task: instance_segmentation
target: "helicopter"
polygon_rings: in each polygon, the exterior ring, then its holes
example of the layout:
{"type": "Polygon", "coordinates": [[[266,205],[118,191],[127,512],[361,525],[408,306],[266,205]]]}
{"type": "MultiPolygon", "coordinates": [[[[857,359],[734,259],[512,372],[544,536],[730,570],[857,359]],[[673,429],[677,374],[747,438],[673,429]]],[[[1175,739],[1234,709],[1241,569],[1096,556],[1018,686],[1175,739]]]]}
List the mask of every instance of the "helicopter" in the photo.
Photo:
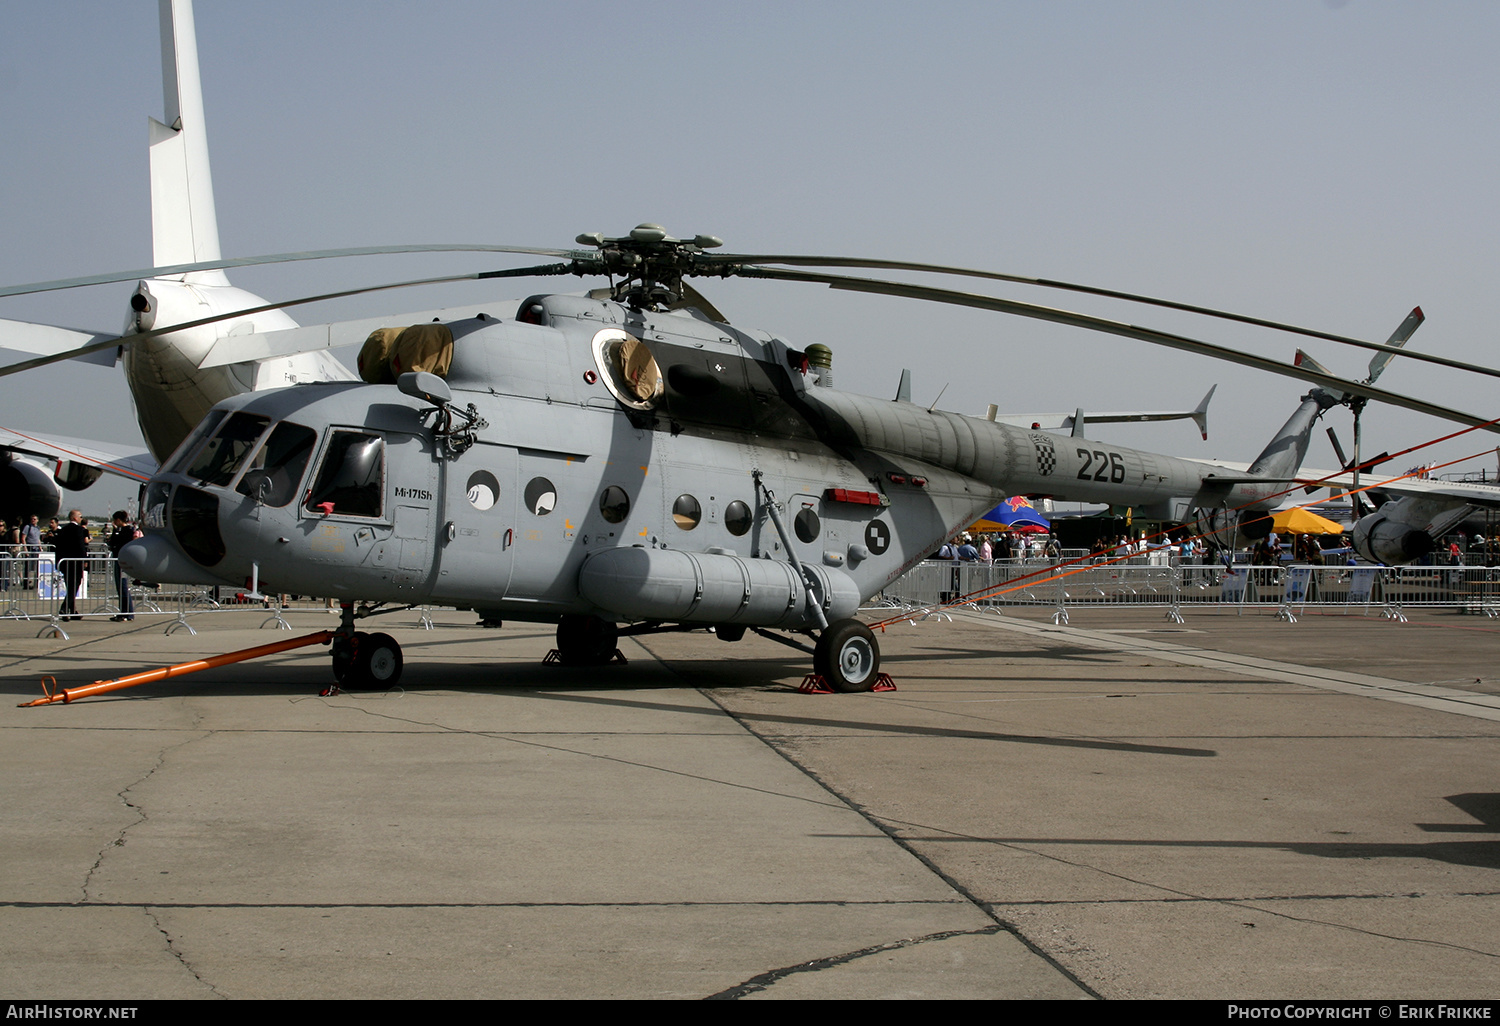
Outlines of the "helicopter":
{"type": "MultiPolygon", "coordinates": [[[[260,579],[281,589],[334,595],[348,602],[333,654],[336,676],[354,684],[398,680],[402,658],[394,640],[354,631],[354,602],[461,604],[485,617],[557,622],[563,661],[587,664],[607,660],[620,633],[707,627],[727,641],[754,629],[807,650],[840,690],[864,690],[878,675],[878,644],[851,619],[853,609],[963,523],[1007,494],[1038,494],[1184,512],[1234,510],[1232,527],[1250,534],[1277,488],[1300,462],[1311,426],[1342,389],[1432,413],[1442,409],[1314,372],[1296,373],[1317,385],[1249,471],[1239,472],[1086,440],[1077,421],[1071,438],[925,409],[910,402],[909,381],[891,403],[833,389],[831,353],[733,327],[682,279],[690,275],[762,277],[967,306],[1080,325],[1289,373],[1279,365],[1160,332],[968,293],[777,267],[843,266],[934,271],[1141,299],[1057,282],[895,261],[712,254],[717,238],[677,239],[646,224],[623,237],[579,236],[581,250],[467,247],[556,257],[559,264],[430,280],[561,274],[607,274],[612,284],[599,295],[535,295],[513,311],[486,304],[466,316],[437,312],[453,343],[447,371],[413,370],[381,385],[347,380],[235,395],[214,406],[150,484],[142,507],[146,537],[124,557],[140,578],[236,584],[260,579]]],[[[255,305],[132,324],[131,334],[83,345],[133,348],[237,318],[272,318],[291,303],[255,305]]],[[[283,343],[258,330],[248,336],[225,331],[197,367],[223,366],[249,350],[281,356],[283,343]]],[[[122,277],[209,274],[252,261],[226,261],[196,249],[176,264],[122,277]]]]}
{"type": "MultiPolygon", "coordinates": [[[[815,674],[837,691],[867,691],[880,681],[878,639],[854,616],[859,607],[981,512],[1013,493],[1160,510],[1164,518],[1208,520],[1252,540],[1270,532],[1268,512],[1299,469],[1314,425],[1345,396],[1362,396],[1496,431],[1495,422],[1382,389],[1171,333],[992,296],[804,269],[833,266],[915,270],[1041,284],[1266,325],[1391,353],[1391,347],[1146,297],[975,270],[879,259],[712,253],[723,244],[711,235],[679,240],[652,223],[621,236],[579,235],[579,249],[504,247],[561,259],[552,263],[422,281],[552,275],[606,276],[610,287],[585,294],[537,294],[510,310],[375,331],[360,356],[364,382],[307,383],[232,397],[217,404],[145,487],[141,537],[119,553],[125,570],[148,581],[263,586],[339,598],[343,616],[331,643],[334,677],[346,688],[389,686],[401,678],[404,656],[391,635],[355,630],[355,621],[386,606],[443,605],[475,610],[482,619],[557,623],[557,654],[565,665],[601,665],[614,657],[619,637],[669,630],[708,630],[729,643],[751,631],[809,653],[815,674]],[[967,416],[912,404],[907,372],[891,401],[833,388],[832,351],[731,325],[685,279],[695,276],[770,278],[991,310],[1073,325],[1196,352],[1310,381],[1315,386],[1245,471],[1086,440],[967,416]]],[[[1463,367],[1457,360],[1401,351],[1404,357],[1463,367]]],[[[410,284],[404,282],[347,290],[360,294],[410,284]]]]}
{"type": "Polygon", "coordinates": [[[932,409],[911,403],[905,384],[894,401],[834,389],[832,352],[816,344],[801,350],[775,334],[740,329],[710,315],[684,276],[703,266],[716,238],[676,239],[656,225],[641,225],[623,237],[579,236],[585,249],[558,273],[605,272],[618,279],[606,293],[532,295],[517,310],[408,327],[394,336],[410,343],[386,383],[313,383],[239,396],[219,402],[146,487],[142,537],[121,551],[122,564],[137,578],[162,582],[252,584],[340,598],[344,614],[332,653],[335,675],[345,687],[390,686],[402,673],[401,647],[388,634],[354,631],[356,604],[440,604],[475,610],[482,619],[555,622],[559,659],[569,665],[601,665],[613,656],[620,635],[707,628],[725,642],[756,632],[811,653],[814,671],[838,691],[867,691],[879,678],[879,640],[854,616],[860,606],[984,510],[1013,493],[1145,507],[1183,497],[1190,508],[1240,508],[1246,531],[1272,506],[1279,482],[1297,472],[1314,425],[1335,399],[1313,387],[1246,473],[932,409]]]}

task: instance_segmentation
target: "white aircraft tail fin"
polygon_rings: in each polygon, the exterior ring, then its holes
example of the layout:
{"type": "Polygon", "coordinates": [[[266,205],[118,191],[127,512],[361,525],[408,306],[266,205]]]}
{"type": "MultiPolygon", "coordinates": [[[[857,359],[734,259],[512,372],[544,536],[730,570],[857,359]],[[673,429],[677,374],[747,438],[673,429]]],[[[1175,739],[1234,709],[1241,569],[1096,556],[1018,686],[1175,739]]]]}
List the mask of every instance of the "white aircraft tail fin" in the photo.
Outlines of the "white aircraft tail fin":
{"type": "MultiPolygon", "coordinates": [[[[153,262],[157,265],[210,261],[221,257],[211,176],[191,0],[159,0],[166,123],[149,118],[153,243],[153,262]]],[[[184,274],[181,280],[208,285],[229,284],[221,269],[184,274]]]]}

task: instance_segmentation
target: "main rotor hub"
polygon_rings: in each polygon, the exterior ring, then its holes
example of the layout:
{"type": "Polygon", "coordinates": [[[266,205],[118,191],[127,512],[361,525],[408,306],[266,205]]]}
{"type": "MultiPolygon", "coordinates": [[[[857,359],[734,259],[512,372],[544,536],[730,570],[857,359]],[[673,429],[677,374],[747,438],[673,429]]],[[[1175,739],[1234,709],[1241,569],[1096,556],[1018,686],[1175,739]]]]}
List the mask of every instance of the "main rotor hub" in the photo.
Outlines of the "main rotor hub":
{"type": "Polygon", "coordinates": [[[642,223],[624,237],[608,238],[597,232],[581,234],[575,239],[579,244],[598,248],[597,256],[575,260],[577,274],[604,273],[621,281],[612,282],[611,297],[636,309],[666,308],[679,301],[683,294],[682,278],[687,275],[711,273],[722,274],[721,265],[707,265],[699,259],[705,250],[723,246],[721,238],[701,234],[688,241],[672,237],[659,225],[642,223]]]}

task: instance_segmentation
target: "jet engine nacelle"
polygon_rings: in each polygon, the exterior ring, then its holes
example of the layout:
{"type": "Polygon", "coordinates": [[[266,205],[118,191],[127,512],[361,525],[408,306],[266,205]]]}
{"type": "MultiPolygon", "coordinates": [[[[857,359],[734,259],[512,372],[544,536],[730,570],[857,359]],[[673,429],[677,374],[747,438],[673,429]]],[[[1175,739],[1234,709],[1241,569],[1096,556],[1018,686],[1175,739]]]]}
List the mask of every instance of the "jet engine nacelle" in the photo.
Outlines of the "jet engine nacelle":
{"type": "Polygon", "coordinates": [[[35,463],[0,455],[0,517],[13,526],[22,518],[36,515],[43,521],[58,515],[61,507],[61,491],[48,471],[35,463]]]}
{"type": "Polygon", "coordinates": [[[1358,554],[1367,559],[1389,565],[1398,565],[1412,562],[1433,551],[1437,544],[1425,527],[1406,522],[1391,514],[1400,512],[1399,503],[1389,504],[1357,521],[1351,533],[1353,546],[1358,554]]]}

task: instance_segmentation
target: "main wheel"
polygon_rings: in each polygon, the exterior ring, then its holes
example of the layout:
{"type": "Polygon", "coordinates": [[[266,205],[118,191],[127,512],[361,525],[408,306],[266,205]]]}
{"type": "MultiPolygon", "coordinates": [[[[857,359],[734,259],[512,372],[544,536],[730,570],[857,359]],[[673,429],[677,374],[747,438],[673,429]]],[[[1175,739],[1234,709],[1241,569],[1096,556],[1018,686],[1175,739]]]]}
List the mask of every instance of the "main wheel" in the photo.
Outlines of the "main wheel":
{"type": "Polygon", "coordinates": [[[836,691],[848,693],[869,691],[875,684],[879,671],[879,646],[872,632],[861,622],[851,619],[833,622],[819,637],[815,647],[814,668],[836,691]]]}
{"type": "Polygon", "coordinates": [[[603,665],[613,657],[618,641],[618,628],[616,624],[591,615],[564,615],[560,619],[556,637],[560,661],[566,666],[584,666],[603,665]]]}

